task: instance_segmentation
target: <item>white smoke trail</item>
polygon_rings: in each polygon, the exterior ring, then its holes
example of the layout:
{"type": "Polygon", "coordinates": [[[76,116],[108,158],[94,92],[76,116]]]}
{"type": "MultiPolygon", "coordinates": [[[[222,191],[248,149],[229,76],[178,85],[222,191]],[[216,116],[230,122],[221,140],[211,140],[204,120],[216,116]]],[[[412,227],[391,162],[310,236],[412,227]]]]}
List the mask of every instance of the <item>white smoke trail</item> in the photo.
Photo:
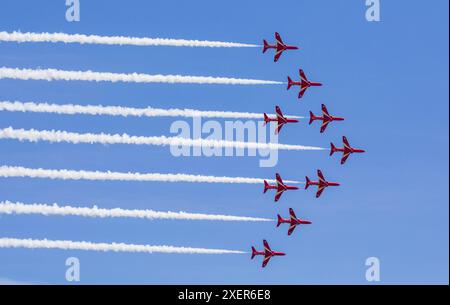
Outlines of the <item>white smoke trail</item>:
{"type": "Polygon", "coordinates": [[[0,79],[38,80],[54,81],[54,80],[77,81],[114,82],[149,83],[174,83],[197,84],[213,84],[236,85],[260,85],[283,84],[283,82],[251,79],[245,79],[221,77],[195,76],[169,75],[154,75],[134,73],[130,74],[104,72],[82,71],[69,71],[53,69],[23,69],[0,67],[0,79]]]}
{"type": "MultiPolygon", "coordinates": [[[[7,166],[0,166],[0,176],[5,178],[14,177],[42,178],[68,180],[83,180],[106,181],[120,181],[177,182],[206,183],[248,184],[262,184],[265,180],[271,183],[276,181],[269,179],[234,177],[193,175],[185,174],[171,174],[149,173],[112,172],[88,171],[65,170],[37,169],[21,167],[7,166]]],[[[284,182],[294,184],[299,184],[303,182],[285,180],[284,182]]]]}
{"type": "Polygon", "coordinates": [[[95,206],[91,208],[87,207],[60,206],[56,204],[27,204],[19,202],[1,201],[0,204],[0,214],[36,214],[48,216],[50,215],[69,216],[76,216],[98,218],[137,218],[154,220],[155,219],[180,220],[198,220],[221,221],[263,222],[272,221],[271,219],[239,216],[221,215],[179,212],[164,212],[149,210],[130,210],[118,208],[108,209],[99,208],[95,206]]]}
{"type": "Polygon", "coordinates": [[[77,34],[55,33],[32,33],[30,32],[24,33],[13,31],[15,32],[10,33],[2,31],[0,34],[0,41],[13,42],[47,42],[56,43],[60,42],[65,43],[93,44],[112,45],[154,46],[164,46],[187,47],[206,47],[219,48],[217,47],[228,48],[259,47],[260,45],[229,42],[176,39],[152,38],[125,37],[121,36],[104,36],[77,34]]]}
{"type": "Polygon", "coordinates": [[[9,127],[0,130],[0,139],[13,139],[21,141],[27,141],[34,142],[45,141],[57,143],[64,142],[76,144],[83,143],[94,144],[92,143],[108,144],[126,144],[137,145],[176,146],[205,147],[246,149],[294,150],[298,151],[309,150],[324,150],[323,148],[310,146],[295,145],[272,143],[264,143],[220,140],[208,139],[193,139],[178,137],[152,136],[148,137],[142,136],[132,136],[125,134],[104,134],[82,133],[84,134],[63,131],[47,130],[40,131],[32,129],[28,130],[22,129],[14,129],[9,127]]]}
{"type": "Polygon", "coordinates": [[[50,249],[73,250],[93,251],[110,252],[148,253],[164,253],[187,254],[242,254],[247,252],[241,251],[217,249],[196,248],[186,247],[178,247],[162,245],[163,246],[143,245],[116,243],[95,243],[83,241],[79,242],[63,240],[43,240],[27,239],[5,238],[0,238],[0,248],[17,248],[40,249],[50,249]]]}
{"type": "MultiPolygon", "coordinates": [[[[21,112],[49,113],[73,115],[77,114],[96,115],[100,115],[121,116],[126,117],[130,116],[143,117],[201,117],[208,118],[241,119],[262,119],[264,114],[258,113],[239,112],[219,111],[203,111],[191,109],[161,109],[148,107],[146,108],[135,108],[116,106],[88,105],[84,105],[64,104],[60,105],[56,104],[42,103],[13,101],[0,101],[0,111],[21,112]]],[[[300,119],[304,117],[286,115],[287,118],[300,119]]],[[[274,117],[274,114],[269,115],[274,117]]]]}

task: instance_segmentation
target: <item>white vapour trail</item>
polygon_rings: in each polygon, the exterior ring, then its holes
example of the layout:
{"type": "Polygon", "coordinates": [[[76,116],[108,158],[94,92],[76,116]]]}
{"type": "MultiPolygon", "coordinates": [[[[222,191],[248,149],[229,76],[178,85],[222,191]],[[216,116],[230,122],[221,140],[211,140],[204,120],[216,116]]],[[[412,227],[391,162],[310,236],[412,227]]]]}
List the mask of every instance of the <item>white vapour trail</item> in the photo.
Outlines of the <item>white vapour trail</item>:
{"type": "Polygon", "coordinates": [[[206,214],[179,212],[163,212],[151,210],[133,210],[117,208],[109,209],[98,208],[97,205],[91,208],[87,207],[60,206],[57,204],[27,204],[19,202],[1,201],[0,204],[0,214],[35,214],[49,216],[49,215],[60,216],[76,216],[98,218],[137,218],[154,220],[155,219],[180,220],[198,220],[221,221],[261,222],[273,221],[271,219],[263,218],[239,216],[206,214]]]}
{"type": "Polygon", "coordinates": [[[206,139],[194,139],[178,137],[152,136],[132,136],[125,134],[108,134],[78,133],[62,131],[48,130],[36,130],[14,129],[10,127],[0,130],[0,139],[12,139],[22,141],[27,141],[34,142],[45,141],[57,143],[64,142],[76,144],[85,143],[91,144],[96,143],[109,145],[114,144],[148,145],[165,146],[215,147],[222,148],[250,149],[291,150],[302,151],[307,150],[311,151],[316,150],[324,150],[324,148],[310,146],[269,143],[248,142],[206,139]]]}
{"type": "MultiPolygon", "coordinates": [[[[154,182],[180,182],[203,183],[216,183],[239,184],[262,184],[265,180],[271,183],[276,182],[272,179],[249,178],[241,177],[209,176],[200,175],[176,174],[147,173],[115,172],[107,171],[107,172],[79,170],[81,171],[63,169],[61,170],[44,169],[40,168],[36,169],[30,168],[10,166],[0,166],[0,176],[5,178],[14,177],[42,178],[68,180],[86,180],[109,181],[131,181],[154,182]]],[[[285,180],[286,183],[299,184],[302,182],[285,180]]]]}
{"type": "Polygon", "coordinates": [[[47,42],[56,43],[60,42],[65,43],[93,44],[110,45],[122,45],[145,46],[163,46],[186,47],[238,48],[260,47],[258,46],[260,45],[240,43],[215,41],[195,40],[177,39],[153,38],[141,38],[135,37],[113,36],[86,35],[82,34],[50,33],[36,33],[28,32],[24,33],[15,31],[11,33],[3,31],[0,34],[0,41],[24,43],[22,42],[47,42]]]}
{"type": "MultiPolygon", "coordinates": [[[[48,113],[74,115],[76,114],[95,115],[100,115],[121,116],[126,117],[130,116],[143,117],[196,117],[213,118],[236,119],[263,119],[263,114],[259,113],[240,112],[220,111],[205,111],[190,109],[162,109],[149,107],[145,108],[135,108],[116,106],[88,105],[58,104],[12,101],[0,101],[0,111],[22,112],[48,113]]],[[[287,118],[300,119],[304,117],[286,115],[287,118]]],[[[274,117],[274,114],[269,115],[274,117]]]]}
{"type": "Polygon", "coordinates": [[[283,82],[265,80],[247,79],[221,77],[199,76],[165,75],[155,75],[135,73],[129,74],[119,73],[84,71],[69,71],[54,69],[24,69],[0,67],[0,79],[36,80],[56,81],[54,80],[76,81],[115,82],[138,83],[174,83],[197,84],[213,84],[236,85],[266,85],[283,84],[283,82]]]}
{"type": "Polygon", "coordinates": [[[179,247],[163,245],[159,246],[147,245],[142,245],[119,243],[95,243],[84,241],[79,242],[64,240],[49,240],[45,239],[41,240],[31,239],[0,238],[0,248],[17,248],[40,249],[50,249],[73,250],[93,251],[110,252],[148,253],[163,253],[186,254],[244,254],[244,251],[217,249],[196,248],[186,247],[179,247]]]}

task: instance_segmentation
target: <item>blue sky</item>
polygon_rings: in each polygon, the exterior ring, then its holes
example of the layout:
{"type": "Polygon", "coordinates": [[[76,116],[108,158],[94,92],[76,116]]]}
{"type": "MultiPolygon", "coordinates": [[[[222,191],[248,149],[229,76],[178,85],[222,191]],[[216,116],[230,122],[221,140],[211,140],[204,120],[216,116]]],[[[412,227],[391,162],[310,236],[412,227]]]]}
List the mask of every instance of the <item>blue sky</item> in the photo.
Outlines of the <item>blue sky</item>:
{"type": "MultiPolygon", "coordinates": [[[[381,23],[366,22],[364,1],[284,1],[278,5],[271,1],[128,1],[81,1],[81,23],[66,23],[64,1],[49,6],[36,2],[3,1],[0,11],[0,30],[11,31],[57,32],[217,40],[257,43],[279,31],[287,42],[300,45],[302,50],[284,55],[277,64],[259,49],[223,49],[0,43],[0,66],[27,68],[51,68],[77,70],[223,76],[281,80],[303,67],[312,80],[323,81],[324,87],[311,89],[300,102],[282,86],[254,86],[123,84],[0,80],[0,99],[65,103],[168,107],[260,112],[271,111],[279,104],[287,114],[306,115],[310,109],[318,113],[321,103],[327,104],[330,112],[347,117],[346,121],[331,125],[323,136],[305,122],[283,128],[282,143],[326,146],[346,135],[352,144],[367,149],[367,154],[351,157],[345,166],[339,165],[338,157],[329,158],[327,152],[282,152],[276,168],[259,168],[257,158],[173,158],[166,147],[149,147],[24,143],[4,140],[0,142],[1,165],[53,168],[202,174],[257,177],[271,177],[277,170],[287,179],[301,179],[321,168],[328,179],[341,181],[342,186],[325,192],[317,201],[312,191],[290,192],[276,206],[271,195],[263,195],[261,185],[184,184],[120,182],[59,181],[24,179],[0,179],[0,200],[114,207],[273,217],[293,207],[299,216],[313,221],[313,225],[302,227],[291,237],[271,223],[215,223],[211,222],[90,219],[72,217],[0,216],[0,237],[40,238],[170,245],[248,250],[252,244],[261,247],[261,240],[266,237],[274,249],[288,252],[286,257],[273,259],[265,270],[247,255],[186,255],[107,253],[49,250],[0,249],[0,277],[2,282],[65,283],[65,261],[70,255],[80,258],[82,283],[218,284],[225,283],[259,284],[348,283],[365,284],[365,259],[373,255],[381,260],[381,283],[448,283],[449,122],[448,113],[448,1],[382,1],[381,23]]],[[[121,118],[12,113],[1,112],[1,127],[61,129],[79,132],[123,132],[139,135],[168,135],[172,119],[121,118]]]]}

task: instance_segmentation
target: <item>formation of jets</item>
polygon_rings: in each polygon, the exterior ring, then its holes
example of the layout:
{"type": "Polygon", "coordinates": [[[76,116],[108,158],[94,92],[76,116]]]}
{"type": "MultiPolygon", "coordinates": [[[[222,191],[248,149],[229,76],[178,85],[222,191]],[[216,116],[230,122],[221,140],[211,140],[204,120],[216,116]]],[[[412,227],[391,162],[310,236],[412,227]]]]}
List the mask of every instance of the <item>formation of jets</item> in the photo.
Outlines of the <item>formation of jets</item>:
{"type": "MultiPolygon", "coordinates": [[[[279,173],[275,174],[275,184],[271,185],[268,181],[264,180],[264,188],[263,193],[267,193],[268,190],[276,190],[274,201],[278,203],[284,192],[299,189],[299,187],[285,184],[282,179],[279,173]]],[[[309,113],[309,126],[316,121],[321,121],[320,133],[324,133],[330,123],[334,121],[345,121],[343,117],[334,116],[330,114],[326,106],[321,104],[322,116],[316,116],[311,110],[309,113]]],[[[284,116],[279,106],[275,106],[275,116],[270,116],[264,113],[264,125],[273,122],[277,124],[275,133],[279,134],[285,124],[292,123],[297,123],[300,121],[295,118],[284,116]]],[[[298,98],[302,99],[308,88],[322,86],[322,83],[310,81],[303,70],[299,69],[300,81],[294,81],[288,76],[287,90],[294,86],[299,86],[299,91],[298,98]]],[[[291,236],[297,226],[313,224],[311,221],[298,218],[292,208],[289,208],[289,218],[284,218],[278,214],[277,217],[277,228],[284,224],[289,224],[287,235],[291,236]]],[[[275,33],[275,44],[271,45],[265,40],[263,40],[263,53],[270,49],[275,49],[274,62],[277,62],[284,51],[300,49],[298,47],[284,43],[279,33],[275,33]]],[[[317,172],[317,181],[310,180],[306,175],[305,190],[312,186],[317,186],[316,198],[320,197],[326,188],[340,186],[340,183],[327,181],[324,176],[320,168],[317,172]]],[[[354,153],[364,153],[364,149],[353,148],[345,136],[342,138],[344,147],[338,148],[331,142],[330,156],[338,152],[342,152],[341,164],[345,164],[349,156],[354,153]]],[[[251,248],[252,252],[251,257],[253,259],[257,256],[263,256],[263,260],[262,267],[266,267],[271,258],[275,256],[283,256],[287,254],[281,252],[273,251],[266,240],[263,240],[264,251],[258,251],[253,247],[251,248]]]]}
{"type": "MultiPolygon", "coordinates": [[[[268,114],[264,113],[264,125],[268,124],[271,122],[277,122],[277,127],[275,131],[276,134],[279,134],[283,126],[288,123],[297,123],[300,121],[297,119],[291,118],[284,116],[279,106],[275,106],[275,112],[276,112],[274,117],[270,117],[268,114]]],[[[320,129],[320,133],[324,133],[329,123],[336,121],[344,121],[346,118],[330,115],[325,105],[322,103],[322,116],[316,116],[311,110],[309,113],[310,116],[309,123],[310,126],[314,121],[323,121],[320,129]]]]}

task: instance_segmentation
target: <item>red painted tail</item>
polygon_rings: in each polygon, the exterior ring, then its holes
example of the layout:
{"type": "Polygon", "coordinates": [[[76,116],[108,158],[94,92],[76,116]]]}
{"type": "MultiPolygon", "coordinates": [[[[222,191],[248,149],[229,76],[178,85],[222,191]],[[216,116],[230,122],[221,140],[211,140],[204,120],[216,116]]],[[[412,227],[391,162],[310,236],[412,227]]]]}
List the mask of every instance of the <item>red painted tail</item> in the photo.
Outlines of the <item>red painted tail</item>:
{"type": "Polygon", "coordinates": [[[264,113],[264,126],[270,122],[270,118],[268,117],[266,113],[264,113]]]}
{"type": "Polygon", "coordinates": [[[264,180],[264,192],[262,193],[265,193],[269,190],[270,186],[266,180],[264,180]]]}
{"type": "Polygon", "coordinates": [[[316,118],[314,114],[313,115],[312,111],[309,112],[310,116],[309,125],[311,125],[314,121],[316,118]]]}
{"type": "Polygon", "coordinates": [[[305,178],[306,180],[305,189],[308,189],[309,185],[310,187],[310,182],[311,182],[309,178],[306,176],[305,178]]]}
{"type": "Polygon", "coordinates": [[[330,145],[331,145],[330,156],[331,156],[337,151],[335,146],[332,142],[330,145]]]}
{"type": "Polygon", "coordinates": [[[277,217],[278,222],[277,223],[277,227],[278,227],[282,224],[283,220],[281,216],[278,214],[277,217]]]}
{"type": "Polygon", "coordinates": [[[288,76],[288,81],[287,90],[288,90],[292,87],[293,83],[292,79],[288,76]]]}
{"type": "Polygon", "coordinates": [[[252,246],[252,254],[251,259],[253,259],[257,254],[257,253],[256,249],[252,246]]]}
{"type": "Polygon", "coordinates": [[[264,44],[263,49],[263,53],[264,53],[268,50],[269,46],[268,42],[265,40],[263,40],[263,46],[264,44]]]}

